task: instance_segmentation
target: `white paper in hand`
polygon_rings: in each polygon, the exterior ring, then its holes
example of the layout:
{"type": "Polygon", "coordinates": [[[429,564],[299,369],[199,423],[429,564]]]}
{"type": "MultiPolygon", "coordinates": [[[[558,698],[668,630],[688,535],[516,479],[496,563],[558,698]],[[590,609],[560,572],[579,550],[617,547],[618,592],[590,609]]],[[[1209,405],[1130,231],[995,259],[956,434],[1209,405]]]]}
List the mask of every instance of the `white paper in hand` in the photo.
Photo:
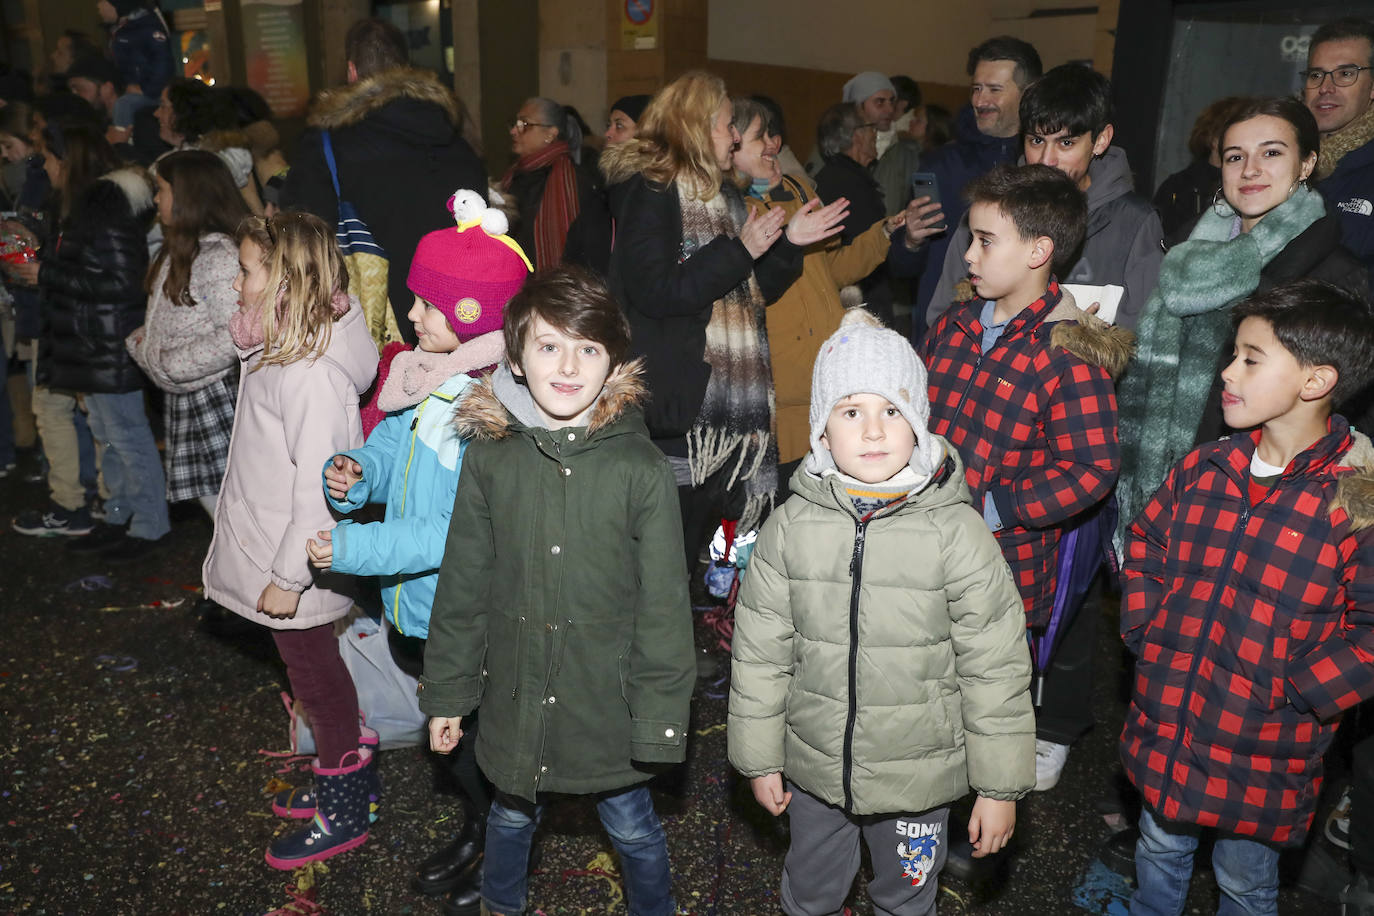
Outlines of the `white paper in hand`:
{"type": "Polygon", "coordinates": [[[1101,304],[1096,316],[1109,323],[1114,323],[1119,304],[1124,293],[1124,287],[1116,285],[1061,284],[1061,289],[1070,292],[1073,296],[1078,308],[1086,310],[1095,302],[1101,304]]]}

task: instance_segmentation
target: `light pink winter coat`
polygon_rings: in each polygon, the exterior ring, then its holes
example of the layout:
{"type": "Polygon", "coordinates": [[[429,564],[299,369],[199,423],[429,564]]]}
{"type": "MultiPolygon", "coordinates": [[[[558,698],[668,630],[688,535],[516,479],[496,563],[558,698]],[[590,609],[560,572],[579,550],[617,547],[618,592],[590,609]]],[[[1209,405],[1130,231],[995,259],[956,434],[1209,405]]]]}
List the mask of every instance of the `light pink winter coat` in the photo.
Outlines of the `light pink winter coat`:
{"type": "Polygon", "coordinates": [[[251,371],[261,358],[262,348],[240,353],[242,369],[227,471],[216,508],[214,534],[202,571],[206,596],[232,611],[273,629],[303,629],[322,625],[345,615],[353,605],[348,576],[315,570],[309,564],[305,541],[336,525],[322,488],[321,468],[332,455],[363,444],[358,395],[370,385],[377,368],[377,352],[356,299],[352,299],[349,311],[334,325],[329,345],[323,357],[251,371]],[[303,593],[294,618],[278,619],[256,610],[258,598],[269,581],[284,589],[303,593]]]}

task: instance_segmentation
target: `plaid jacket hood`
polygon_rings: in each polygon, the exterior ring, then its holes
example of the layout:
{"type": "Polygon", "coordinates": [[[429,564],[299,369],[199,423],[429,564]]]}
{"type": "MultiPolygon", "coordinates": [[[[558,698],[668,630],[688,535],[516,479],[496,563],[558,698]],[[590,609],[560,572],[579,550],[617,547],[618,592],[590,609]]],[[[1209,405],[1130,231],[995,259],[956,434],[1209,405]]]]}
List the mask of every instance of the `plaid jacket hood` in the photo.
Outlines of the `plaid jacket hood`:
{"type": "Polygon", "coordinates": [[[1137,658],[1132,701],[1121,736],[1121,752],[1128,774],[1152,810],[1170,820],[1209,826],[1264,842],[1301,844],[1310,826],[1322,781],[1322,757],[1337,729],[1341,712],[1374,694],[1374,531],[1374,449],[1339,416],[1330,418],[1328,434],[1296,458],[1260,502],[1250,504],[1249,467],[1260,434],[1244,433],[1196,448],[1177,465],[1129,530],[1120,630],[1137,658]]]}
{"type": "Polygon", "coordinates": [[[977,298],[946,313],[927,336],[920,349],[929,374],[930,431],[947,439],[960,453],[976,509],[992,498],[1005,527],[995,534],[1022,595],[1030,627],[1044,626],[1049,620],[1055,595],[1057,550],[1061,533],[1106,498],[1115,482],[1119,463],[1116,399],[1112,379],[1128,362],[1134,337],[1061,302],[1059,285],[1052,280],[1045,295],[1010,320],[1002,336],[985,355],[980,348],[984,329],[979,319],[985,301],[977,298]]]}

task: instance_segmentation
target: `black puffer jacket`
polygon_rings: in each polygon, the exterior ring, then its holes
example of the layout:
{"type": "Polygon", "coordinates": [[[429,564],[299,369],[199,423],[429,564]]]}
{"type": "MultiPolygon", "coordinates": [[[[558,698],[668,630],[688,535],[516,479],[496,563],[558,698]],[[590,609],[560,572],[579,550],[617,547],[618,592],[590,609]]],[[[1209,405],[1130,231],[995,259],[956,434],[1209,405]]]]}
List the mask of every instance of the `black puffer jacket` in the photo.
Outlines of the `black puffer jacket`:
{"type": "Polygon", "coordinates": [[[124,393],[142,388],[144,376],[127,352],[124,339],[143,323],[147,297],[143,285],[149,262],[146,234],[153,203],[152,188],[142,168],[121,168],[100,178],[75,202],[48,256],[41,264],[39,276],[42,321],[37,368],[38,380],[49,387],[87,393],[124,393]]]}

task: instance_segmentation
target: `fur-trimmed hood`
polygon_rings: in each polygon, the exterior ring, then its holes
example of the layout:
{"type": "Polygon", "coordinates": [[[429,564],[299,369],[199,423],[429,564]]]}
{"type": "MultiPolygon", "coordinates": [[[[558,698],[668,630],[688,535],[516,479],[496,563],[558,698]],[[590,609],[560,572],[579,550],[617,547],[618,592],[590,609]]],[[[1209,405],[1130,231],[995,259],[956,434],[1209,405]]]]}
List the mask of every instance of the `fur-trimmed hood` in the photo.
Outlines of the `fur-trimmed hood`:
{"type": "MultiPolygon", "coordinates": [[[[494,441],[507,438],[520,422],[497,394],[494,376],[498,373],[509,373],[508,367],[504,364],[494,372],[484,375],[478,383],[471,386],[454,412],[452,423],[462,438],[494,441]]],[[[588,435],[593,435],[622,417],[628,410],[641,406],[648,396],[643,379],[643,359],[636,359],[624,365],[606,385],[593,407],[587,426],[588,435]]]]}
{"type": "Polygon", "coordinates": [[[1050,334],[1051,345],[1063,348],[1088,363],[1106,368],[1114,379],[1119,378],[1125,370],[1134,352],[1136,339],[1133,332],[1109,323],[1079,308],[1070,292],[1061,288],[1062,292],[1061,300],[1044,320],[1055,323],[1050,334]]]}
{"type": "Polygon", "coordinates": [[[649,162],[651,158],[643,141],[631,140],[626,142],[607,146],[601,153],[598,159],[598,166],[606,180],[607,187],[624,181],[642,172],[649,162]]]}
{"type": "Polygon", "coordinates": [[[451,126],[459,127],[461,115],[458,102],[452,91],[445,87],[428,71],[411,68],[396,68],[375,74],[348,85],[325,90],[318,94],[308,115],[307,126],[329,130],[355,125],[394,101],[407,100],[435,105],[443,110],[451,126]]]}
{"type": "Polygon", "coordinates": [[[129,205],[131,214],[138,216],[150,210],[154,202],[154,188],[145,169],[137,166],[125,166],[100,177],[99,181],[112,183],[118,189],[129,205]]]}
{"type": "Polygon", "coordinates": [[[1352,532],[1374,527],[1374,445],[1368,436],[1353,428],[1349,431],[1354,442],[1341,463],[1355,469],[1355,473],[1342,476],[1338,482],[1336,495],[1331,504],[1332,509],[1343,509],[1349,517],[1352,532]]]}

